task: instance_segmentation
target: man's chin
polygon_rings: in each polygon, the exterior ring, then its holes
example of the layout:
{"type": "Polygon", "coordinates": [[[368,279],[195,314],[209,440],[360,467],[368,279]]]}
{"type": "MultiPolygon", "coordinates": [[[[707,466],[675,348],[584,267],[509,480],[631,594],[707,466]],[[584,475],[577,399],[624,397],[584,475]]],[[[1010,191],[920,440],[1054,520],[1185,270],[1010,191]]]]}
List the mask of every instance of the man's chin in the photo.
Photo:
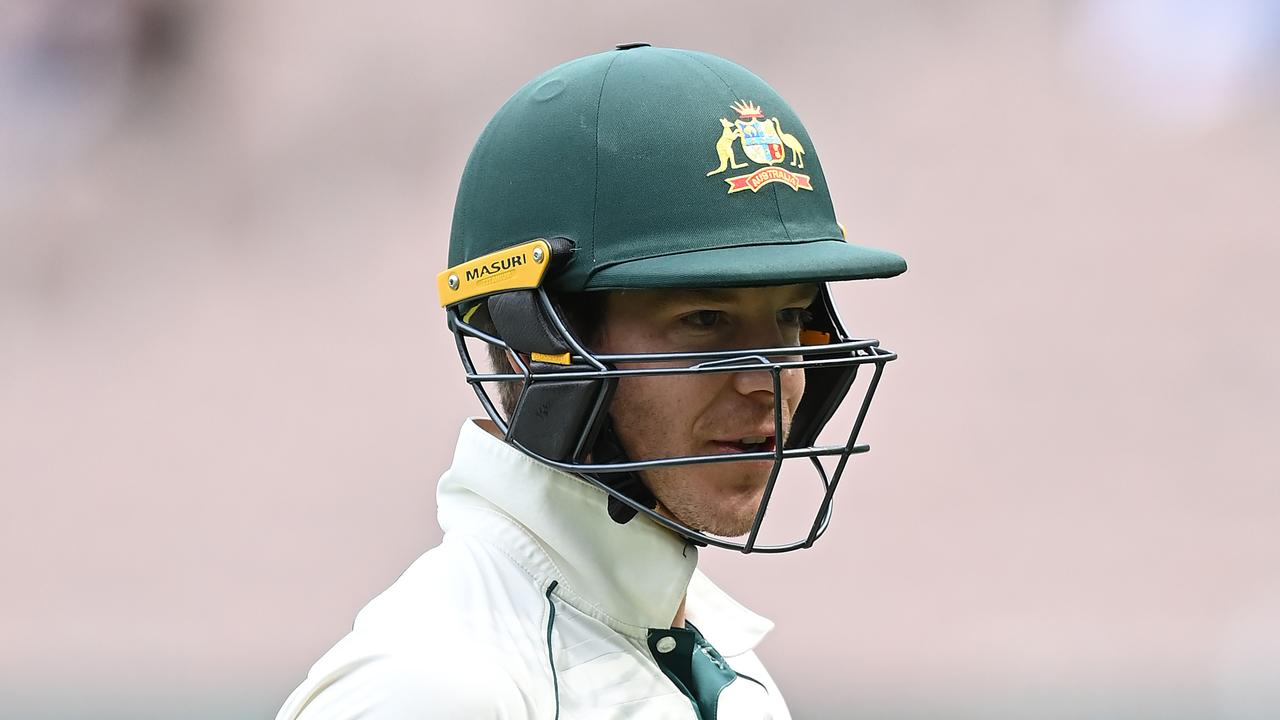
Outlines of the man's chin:
{"type": "Polygon", "coordinates": [[[722,538],[739,538],[748,534],[751,528],[754,516],[747,518],[718,519],[700,531],[722,538]]]}
{"type": "Polygon", "coordinates": [[[703,519],[701,530],[710,534],[727,538],[734,538],[746,535],[750,530],[758,512],[761,493],[758,487],[743,493],[740,497],[727,498],[719,507],[722,511],[703,519]]]}
{"type": "Polygon", "coordinates": [[[695,530],[719,537],[732,538],[744,536],[749,532],[758,512],[771,469],[771,462],[765,461],[763,469],[746,468],[736,463],[726,463],[724,467],[735,466],[734,472],[683,479],[688,483],[702,485],[702,493],[687,495],[669,492],[674,484],[666,484],[658,490],[659,514],[672,518],[695,530]]]}

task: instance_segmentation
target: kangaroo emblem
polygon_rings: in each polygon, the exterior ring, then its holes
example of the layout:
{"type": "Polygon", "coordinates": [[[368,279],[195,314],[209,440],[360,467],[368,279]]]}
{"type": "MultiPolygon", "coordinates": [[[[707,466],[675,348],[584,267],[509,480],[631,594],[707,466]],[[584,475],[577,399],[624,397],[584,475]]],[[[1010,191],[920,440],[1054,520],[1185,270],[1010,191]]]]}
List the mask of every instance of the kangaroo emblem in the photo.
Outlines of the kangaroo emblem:
{"type": "Polygon", "coordinates": [[[707,177],[724,171],[730,167],[734,169],[746,167],[747,163],[738,163],[735,158],[733,148],[733,140],[742,138],[742,131],[723,117],[719,120],[723,127],[722,133],[716,144],[716,149],[720,162],[719,167],[707,173],[707,177]]]}
{"type": "Polygon", "coordinates": [[[781,139],[786,148],[792,150],[792,159],[789,164],[794,167],[804,168],[804,164],[803,157],[805,150],[796,137],[783,131],[777,118],[773,117],[771,121],[778,135],[781,139]]]}

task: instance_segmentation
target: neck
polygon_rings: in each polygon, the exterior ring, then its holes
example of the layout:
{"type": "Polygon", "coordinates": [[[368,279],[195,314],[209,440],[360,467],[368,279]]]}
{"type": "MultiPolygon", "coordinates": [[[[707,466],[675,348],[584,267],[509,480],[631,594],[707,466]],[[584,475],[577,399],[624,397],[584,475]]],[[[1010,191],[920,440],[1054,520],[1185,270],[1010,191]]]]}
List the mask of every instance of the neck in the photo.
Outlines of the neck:
{"type": "Polygon", "coordinates": [[[685,627],[685,603],[687,599],[687,593],[682,599],[672,623],[672,628],[681,628],[685,627]]]}

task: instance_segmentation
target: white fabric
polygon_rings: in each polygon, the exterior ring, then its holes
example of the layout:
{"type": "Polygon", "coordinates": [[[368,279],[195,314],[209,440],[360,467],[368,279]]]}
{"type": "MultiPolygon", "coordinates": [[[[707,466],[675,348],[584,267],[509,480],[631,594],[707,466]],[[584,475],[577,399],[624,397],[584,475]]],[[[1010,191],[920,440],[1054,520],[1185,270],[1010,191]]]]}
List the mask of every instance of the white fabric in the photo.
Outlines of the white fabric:
{"type": "Polygon", "coordinates": [[[439,518],[445,541],[416,560],[396,582],[358,613],[353,630],[315,664],[304,682],[287,699],[276,720],[542,719],[696,718],[693,705],[656,666],[646,642],[649,628],[668,628],[687,589],[686,616],[741,676],[721,692],[718,719],[790,720],[779,691],[753,651],[773,624],[740,606],[696,569],[697,548],[642,516],[620,526],[607,517],[605,494],[579,479],[534,461],[469,421],[463,427],[452,467],[441,478],[438,493],[439,518]]]}

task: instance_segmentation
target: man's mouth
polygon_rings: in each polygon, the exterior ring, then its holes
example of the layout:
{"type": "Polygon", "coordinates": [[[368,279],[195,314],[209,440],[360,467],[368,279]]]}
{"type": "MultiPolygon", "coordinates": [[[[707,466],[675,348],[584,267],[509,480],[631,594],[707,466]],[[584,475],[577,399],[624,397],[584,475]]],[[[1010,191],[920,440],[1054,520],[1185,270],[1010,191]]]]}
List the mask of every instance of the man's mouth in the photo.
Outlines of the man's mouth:
{"type": "Polygon", "coordinates": [[[735,441],[717,440],[712,442],[719,453],[766,452],[772,452],[776,449],[775,436],[749,436],[735,441]]]}

